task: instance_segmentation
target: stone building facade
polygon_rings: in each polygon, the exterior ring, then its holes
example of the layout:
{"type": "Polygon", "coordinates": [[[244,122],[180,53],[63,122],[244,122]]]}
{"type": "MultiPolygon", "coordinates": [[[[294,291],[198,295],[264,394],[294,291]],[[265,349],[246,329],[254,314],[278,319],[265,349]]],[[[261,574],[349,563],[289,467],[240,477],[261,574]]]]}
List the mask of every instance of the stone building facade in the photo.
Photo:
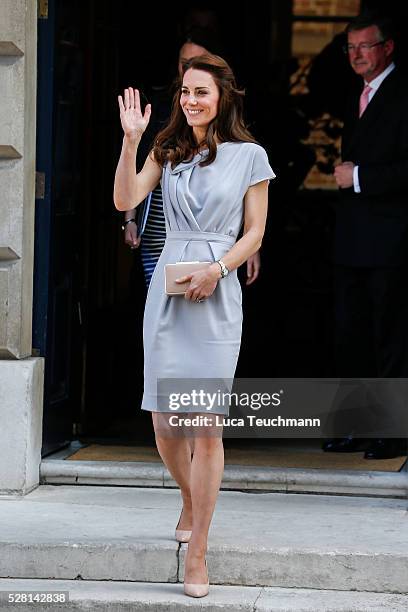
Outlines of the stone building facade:
{"type": "Polygon", "coordinates": [[[0,493],[25,494],[38,485],[41,456],[43,380],[44,365],[43,359],[32,356],[33,263],[34,253],[36,113],[37,0],[3,0],[0,4],[0,256],[0,444],[3,459],[0,464],[0,493]]]}

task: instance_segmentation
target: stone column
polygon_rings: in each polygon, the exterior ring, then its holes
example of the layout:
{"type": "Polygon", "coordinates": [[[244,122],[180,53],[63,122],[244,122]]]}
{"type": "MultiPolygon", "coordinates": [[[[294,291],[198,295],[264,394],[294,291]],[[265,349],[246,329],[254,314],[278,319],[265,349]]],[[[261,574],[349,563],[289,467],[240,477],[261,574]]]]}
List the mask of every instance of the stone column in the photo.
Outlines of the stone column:
{"type": "Polygon", "coordinates": [[[41,444],[42,418],[43,362],[42,358],[32,358],[32,303],[35,190],[36,114],[37,0],[2,0],[0,4],[0,291],[0,446],[3,455],[0,464],[0,492],[24,494],[38,485],[41,444]]]}

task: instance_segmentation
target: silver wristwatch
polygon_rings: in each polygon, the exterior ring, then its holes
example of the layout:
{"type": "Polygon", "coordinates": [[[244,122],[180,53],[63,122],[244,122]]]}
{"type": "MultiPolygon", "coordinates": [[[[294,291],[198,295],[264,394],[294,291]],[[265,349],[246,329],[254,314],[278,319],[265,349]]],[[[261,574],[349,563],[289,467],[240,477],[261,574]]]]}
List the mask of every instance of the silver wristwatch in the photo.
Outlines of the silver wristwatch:
{"type": "Polygon", "coordinates": [[[217,262],[220,266],[221,270],[221,278],[225,278],[229,273],[229,270],[222,260],[218,260],[217,262]]]}

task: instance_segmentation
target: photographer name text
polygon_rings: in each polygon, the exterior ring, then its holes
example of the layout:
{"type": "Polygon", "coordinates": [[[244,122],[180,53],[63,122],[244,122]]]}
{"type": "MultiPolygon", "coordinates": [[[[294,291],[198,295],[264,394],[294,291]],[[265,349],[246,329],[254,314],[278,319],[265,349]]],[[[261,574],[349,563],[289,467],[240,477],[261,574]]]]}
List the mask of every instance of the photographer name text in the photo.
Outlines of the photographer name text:
{"type": "Polygon", "coordinates": [[[232,418],[223,416],[218,414],[214,414],[210,416],[206,415],[197,415],[193,417],[182,417],[178,415],[173,415],[169,417],[169,425],[175,427],[207,427],[211,426],[236,427],[243,427],[247,426],[256,427],[320,427],[321,423],[320,418],[294,418],[278,416],[269,418],[261,418],[254,415],[247,415],[243,417],[232,418]]]}

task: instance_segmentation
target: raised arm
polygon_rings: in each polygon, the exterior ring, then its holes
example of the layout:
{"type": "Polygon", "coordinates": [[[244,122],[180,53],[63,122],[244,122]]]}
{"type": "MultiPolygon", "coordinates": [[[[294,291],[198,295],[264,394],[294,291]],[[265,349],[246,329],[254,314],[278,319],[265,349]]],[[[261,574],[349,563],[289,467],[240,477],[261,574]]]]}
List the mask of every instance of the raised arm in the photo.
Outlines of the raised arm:
{"type": "Polygon", "coordinates": [[[149,122],[151,113],[151,106],[147,105],[143,115],[141,111],[139,93],[137,89],[127,88],[124,93],[124,99],[118,95],[121,122],[124,133],[121,153],[115,175],[113,198],[115,206],[120,211],[132,210],[143,201],[150,191],[156,187],[160,180],[162,170],[160,165],[155,161],[152,152],[150,152],[141,171],[137,173],[136,168],[136,154],[142,136],[149,122]]]}

